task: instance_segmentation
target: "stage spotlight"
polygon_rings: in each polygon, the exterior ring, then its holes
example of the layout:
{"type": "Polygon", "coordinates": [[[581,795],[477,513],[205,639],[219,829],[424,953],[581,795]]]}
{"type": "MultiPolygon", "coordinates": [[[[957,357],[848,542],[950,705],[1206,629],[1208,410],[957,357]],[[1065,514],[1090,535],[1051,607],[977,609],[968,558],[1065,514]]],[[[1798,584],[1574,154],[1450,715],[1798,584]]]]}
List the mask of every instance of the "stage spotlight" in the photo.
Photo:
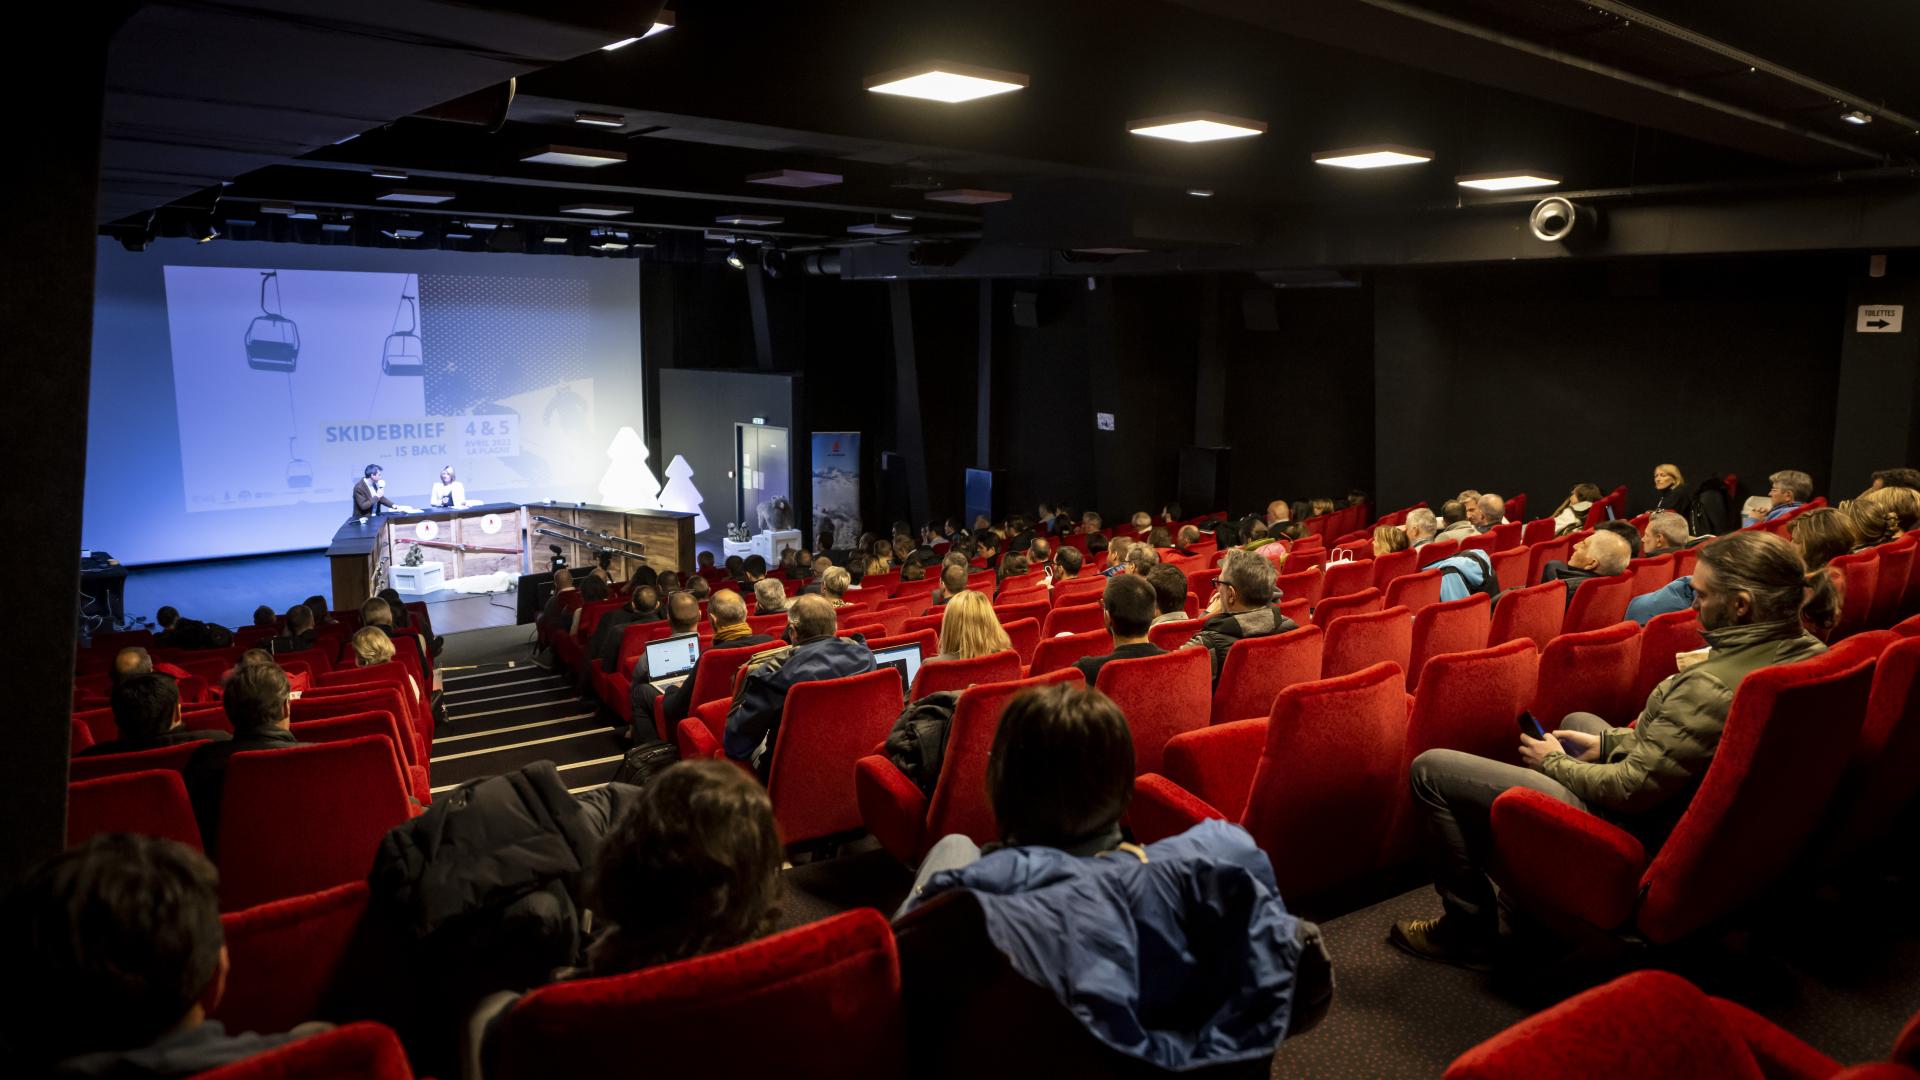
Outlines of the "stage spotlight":
{"type": "Polygon", "coordinates": [[[726,264],[730,267],[737,270],[744,270],[746,263],[740,249],[736,247],[729,250],[725,258],[726,264]]]}

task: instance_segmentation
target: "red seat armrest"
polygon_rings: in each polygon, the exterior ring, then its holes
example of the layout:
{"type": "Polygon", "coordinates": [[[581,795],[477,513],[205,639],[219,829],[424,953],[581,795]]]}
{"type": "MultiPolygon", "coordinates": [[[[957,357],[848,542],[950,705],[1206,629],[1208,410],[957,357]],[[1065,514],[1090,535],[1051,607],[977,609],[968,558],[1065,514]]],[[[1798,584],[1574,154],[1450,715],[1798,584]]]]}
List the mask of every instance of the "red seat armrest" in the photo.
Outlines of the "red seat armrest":
{"type": "Polygon", "coordinates": [[[916,785],[889,759],[880,755],[871,755],[857,760],[854,767],[855,792],[862,820],[884,850],[904,863],[913,864],[924,855],[926,847],[925,831],[928,800],[916,785]]]}
{"type": "Polygon", "coordinates": [[[1495,799],[1490,816],[1495,852],[1494,879],[1525,906],[1574,916],[1604,931],[1619,928],[1632,916],[1646,862],[1644,847],[1636,837],[1592,814],[1528,789],[1511,789],[1495,799]]]}
{"type": "Polygon", "coordinates": [[[719,759],[724,756],[721,744],[698,718],[690,717],[680,721],[677,730],[676,742],[681,760],[705,758],[719,759]]]}
{"type": "Polygon", "coordinates": [[[1127,822],[1137,840],[1142,843],[1150,843],[1180,834],[1203,820],[1226,817],[1221,812],[1172,781],[1157,774],[1149,773],[1136,777],[1133,798],[1127,816],[1127,822]]]}
{"type": "Polygon", "coordinates": [[[1763,1074],[1772,1080],[1825,1080],[1843,1070],[1841,1064],[1808,1045],[1776,1025],[1741,1005],[1719,998],[1709,998],[1721,1018],[1737,1031],[1753,1054],[1763,1074]]]}

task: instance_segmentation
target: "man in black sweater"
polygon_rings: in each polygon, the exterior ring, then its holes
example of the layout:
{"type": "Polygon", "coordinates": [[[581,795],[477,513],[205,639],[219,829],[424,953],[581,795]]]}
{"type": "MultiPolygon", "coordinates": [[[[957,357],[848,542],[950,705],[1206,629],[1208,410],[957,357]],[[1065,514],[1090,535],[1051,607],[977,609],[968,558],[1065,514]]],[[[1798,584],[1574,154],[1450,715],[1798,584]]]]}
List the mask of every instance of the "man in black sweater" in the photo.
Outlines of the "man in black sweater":
{"type": "Polygon", "coordinates": [[[235,734],[230,740],[211,742],[196,751],[182,772],[207,852],[214,855],[217,842],[220,808],[226,767],[233,754],[248,751],[281,749],[299,744],[290,731],[289,684],[284,670],[272,662],[242,663],[230,672],[223,685],[222,705],[235,734]]]}
{"type": "Polygon", "coordinates": [[[1156,613],[1156,596],[1153,588],[1144,577],[1134,574],[1122,574],[1111,579],[1105,587],[1101,601],[1103,618],[1112,640],[1113,650],[1104,656],[1085,657],[1075,662],[1075,666],[1085,676],[1088,686],[1095,685],[1100,669],[1111,661],[1156,656],[1166,651],[1150,643],[1148,633],[1156,613]]]}

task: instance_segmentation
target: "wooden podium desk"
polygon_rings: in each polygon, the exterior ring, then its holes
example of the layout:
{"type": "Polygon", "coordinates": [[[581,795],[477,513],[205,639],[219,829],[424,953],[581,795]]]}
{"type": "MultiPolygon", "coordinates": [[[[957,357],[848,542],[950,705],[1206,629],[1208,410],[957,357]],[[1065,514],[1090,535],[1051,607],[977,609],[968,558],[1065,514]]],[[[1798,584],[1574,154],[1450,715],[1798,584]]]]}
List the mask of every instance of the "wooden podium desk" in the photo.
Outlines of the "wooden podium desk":
{"type": "Polygon", "coordinates": [[[641,565],[684,573],[694,568],[693,514],[568,503],[491,503],[464,508],[347,518],[328,547],[334,610],[354,610],[387,584],[389,568],[403,564],[410,549],[417,547],[428,562],[441,563],[446,580],[503,571],[516,576],[550,566],[549,545],[558,545],[570,567],[592,567],[595,546],[616,550],[612,571],[616,580],[624,580],[641,565]],[[626,553],[635,544],[644,551],[644,558],[626,553]]]}

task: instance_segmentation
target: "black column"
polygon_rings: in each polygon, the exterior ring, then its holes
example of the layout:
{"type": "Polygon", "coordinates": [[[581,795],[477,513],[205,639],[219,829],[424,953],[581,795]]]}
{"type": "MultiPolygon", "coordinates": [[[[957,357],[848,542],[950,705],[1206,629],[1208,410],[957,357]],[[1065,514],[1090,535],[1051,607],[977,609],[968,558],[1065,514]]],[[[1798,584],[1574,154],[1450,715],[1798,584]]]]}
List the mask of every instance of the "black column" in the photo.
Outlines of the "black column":
{"type": "Polygon", "coordinates": [[[923,522],[930,516],[925,442],[920,411],[920,395],[909,284],[903,281],[893,281],[888,283],[895,371],[897,449],[904,460],[910,521],[923,522]]]}
{"type": "Polygon", "coordinates": [[[775,365],[769,325],[765,272],[756,265],[745,270],[755,355],[758,367],[763,370],[771,370],[775,365]]]}
{"type": "Polygon", "coordinates": [[[982,278],[979,283],[978,314],[976,434],[974,461],[976,467],[983,469],[991,468],[993,320],[993,279],[982,278]]]}

